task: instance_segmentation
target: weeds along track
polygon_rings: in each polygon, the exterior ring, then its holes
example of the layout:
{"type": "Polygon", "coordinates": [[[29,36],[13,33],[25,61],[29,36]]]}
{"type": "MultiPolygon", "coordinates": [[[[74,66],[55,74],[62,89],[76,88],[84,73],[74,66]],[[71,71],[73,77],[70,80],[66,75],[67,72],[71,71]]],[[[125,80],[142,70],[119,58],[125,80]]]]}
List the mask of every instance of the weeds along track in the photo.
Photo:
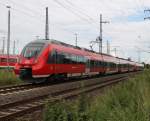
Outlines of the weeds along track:
{"type": "Polygon", "coordinates": [[[107,86],[112,85],[121,81],[126,80],[131,76],[138,74],[134,72],[134,73],[114,75],[107,77],[90,79],[81,81],[79,82],[72,82],[64,84],[51,85],[51,86],[35,88],[35,89],[25,92],[14,94],[7,94],[4,96],[0,96],[0,100],[2,103],[0,106],[0,121],[11,120],[16,117],[32,112],[36,110],[42,109],[45,103],[46,100],[51,101],[53,102],[58,101],[61,99],[67,99],[72,98],[79,95],[84,92],[89,92],[106,87],[107,86]],[[81,82],[84,82],[83,86],[81,89],[81,82]],[[5,101],[3,103],[2,99],[2,97],[5,101]],[[9,99],[11,99],[11,101],[6,101],[9,99]]]}

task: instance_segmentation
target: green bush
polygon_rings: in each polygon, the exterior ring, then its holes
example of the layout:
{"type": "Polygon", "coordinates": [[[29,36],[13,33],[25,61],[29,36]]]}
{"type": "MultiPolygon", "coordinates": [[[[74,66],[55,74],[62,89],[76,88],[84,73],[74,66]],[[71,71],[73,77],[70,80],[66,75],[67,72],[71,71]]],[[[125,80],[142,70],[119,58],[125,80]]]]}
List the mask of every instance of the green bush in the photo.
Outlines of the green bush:
{"type": "Polygon", "coordinates": [[[149,121],[150,119],[149,115],[150,109],[150,98],[148,94],[150,91],[150,72],[148,71],[144,71],[146,72],[141,75],[140,75],[135,78],[129,80],[129,81],[116,87],[111,90],[109,90],[102,96],[96,99],[95,104],[95,105],[91,107],[91,111],[93,118],[96,121],[139,121],[149,121]]]}
{"type": "Polygon", "coordinates": [[[56,103],[54,102],[47,102],[45,107],[44,120],[45,121],[91,121],[88,119],[92,119],[91,118],[89,114],[90,113],[89,110],[89,102],[91,101],[87,101],[90,99],[88,98],[83,94],[79,97],[79,100],[72,102],[60,101],[56,103]]]}
{"type": "Polygon", "coordinates": [[[82,94],[76,102],[69,102],[62,101],[58,103],[47,103],[46,108],[44,115],[44,121],[149,121],[150,119],[149,114],[150,116],[150,93],[149,95],[150,89],[150,71],[147,70],[143,73],[139,75],[134,78],[132,78],[128,81],[122,83],[115,86],[110,89],[105,89],[104,93],[97,97],[96,99],[92,100],[88,98],[85,94],[82,94]]]}
{"type": "Polygon", "coordinates": [[[2,69],[4,70],[0,69],[0,86],[7,85],[18,84],[23,82],[18,78],[16,76],[13,71],[14,70],[10,70],[4,69],[6,70],[2,69]]]}

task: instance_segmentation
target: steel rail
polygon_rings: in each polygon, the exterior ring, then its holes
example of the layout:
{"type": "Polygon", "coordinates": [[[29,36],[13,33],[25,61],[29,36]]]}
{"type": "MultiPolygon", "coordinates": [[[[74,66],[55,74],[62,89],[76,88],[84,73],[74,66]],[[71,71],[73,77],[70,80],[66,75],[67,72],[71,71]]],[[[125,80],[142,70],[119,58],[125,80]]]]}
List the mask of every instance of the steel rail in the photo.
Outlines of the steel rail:
{"type": "Polygon", "coordinates": [[[13,92],[26,90],[39,87],[41,85],[34,85],[29,83],[27,84],[23,84],[10,86],[2,87],[0,89],[0,96],[2,94],[13,93],[13,92]]]}

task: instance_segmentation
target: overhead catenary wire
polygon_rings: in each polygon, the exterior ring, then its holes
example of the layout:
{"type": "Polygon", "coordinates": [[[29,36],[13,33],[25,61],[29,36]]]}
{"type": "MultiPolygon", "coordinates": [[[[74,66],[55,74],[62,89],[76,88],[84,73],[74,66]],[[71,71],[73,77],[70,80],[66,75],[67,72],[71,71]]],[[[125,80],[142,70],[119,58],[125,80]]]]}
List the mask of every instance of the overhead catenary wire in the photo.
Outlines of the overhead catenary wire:
{"type": "MultiPolygon", "coordinates": [[[[92,25],[96,23],[90,22],[92,21],[88,19],[90,18],[83,17],[83,14],[82,14],[77,11],[75,11],[71,8],[69,8],[71,7],[65,4],[61,1],[61,2],[57,0],[53,0],[53,1],[65,9],[69,12],[73,14],[82,20],[92,25]]],[[[95,28],[99,30],[99,28],[95,27],[95,28]]]]}
{"type": "MultiPolygon", "coordinates": [[[[33,15],[30,14],[20,9],[14,8],[12,7],[11,9],[15,11],[23,14],[31,18],[36,20],[36,22],[39,21],[41,22],[41,17],[40,19],[38,18],[37,20],[37,16],[33,15]]],[[[0,5],[3,5],[5,7],[8,5],[3,3],[1,2],[0,2],[0,5]]],[[[43,21],[44,21],[44,20],[43,19],[43,21]]]]}
{"type": "MultiPolygon", "coordinates": [[[[26,16],[28,16],[28,18],[31,18],[29,19],[26,20],[30,20],[32,18],[33,19],[35,20],[33,21],[40,23],[41,24],[45,24],[44,18],[43,20],[42,18],[44,17],[38,17],[34,14],[35,15],[32,15],[27,12],[20,9],[14,8],[12,7],[11,9],[26,16]]],[[[72,30],[67,30],[59,26],[59,27],[55,24],[56,27],[62,29],[60,30],[65,31],[73,34],[75,32],[70,31],[72,30]]],[[[7,6],[7,4],[5,4],[1,2],[0,1],[0,5],[4,6],[3,7],[7,6]]],[[[32,21],[30,21],[30,22],[31,22],[32,21]]]]}
{"type": "Polygon", "coordinates": [[[71,8],[67,6],[63,4],[64,3],[57,1],[59,0],[52,0],[62,7],[73,14],[79,17],[80,19],[85,21],[91,24],[88,19],[85,18],[76,12],[71,9],[69,9],[71,8]]]}
{"type": "Polygon", "coordinates": [[[24,4],[21,4],[12,0],[9,0],[9,2],[13,3],[15,5],[21,6],[21,8],[23,8],[31,13],[32,12],[34,14],[38,15],[42,12],[36,10],[29,7],[24,4]]]}
{"type": "Polygon", "coordinates": [[[94,18],[93,18],[87,14],[86,15],[87,12],[83,9],[78,7],[70,1],[68,0],[64,0],[73,7],[73,9],[74,9],[80,13],[82,13],[85,17],[90,18],[88,19],[94,22],[96,22],[94,18]]]}

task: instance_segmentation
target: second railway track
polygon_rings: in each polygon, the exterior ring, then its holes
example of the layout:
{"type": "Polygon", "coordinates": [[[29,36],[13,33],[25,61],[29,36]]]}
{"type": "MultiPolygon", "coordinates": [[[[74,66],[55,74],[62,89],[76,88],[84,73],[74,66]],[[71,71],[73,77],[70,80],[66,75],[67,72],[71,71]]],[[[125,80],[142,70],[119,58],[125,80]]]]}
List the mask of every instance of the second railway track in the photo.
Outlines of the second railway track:
{"type": "Polygon", "coordinates": [[[39,84],[35,85],[28,83],[27,84],[23,84],[11,86],[1,87],[0,90],[0,95],[3,94],[12,93],[22,91],[31,89],[36,88],[43,86],[47,86],[42,84],[42,85],[39,84]]]}
{"type": "MultiPolygon", "coordinates": [[[[106,80],[100,81],[95,79],[95,81],[90,80],[86,80],[84,84],[84,88],[81,88],[81,82],[72,82],[65,85],[61,84],[50,89],[50,88],[46,90],[47,91],[42,94],[37,96],[31,96],[31,98],[25,98],[21,100],[5,103],[7,104],[0,105],[0,121],[10,120],[12,121],[12,118],[14,118],[21,115],[40,109],[44,106],[45,102],[45,99],[47,99],[50,101],[57,101],[60,99],[67,99],[78,95],[84,92],[89,92],[98,89],[114,84],[123,80],[129,79],[128,78],[130,74],[120,74],[120,76],[113,76],[113,78],[103,77],[106,80]],[[52,91],[51,92],[47,92],[48,91],[52,91]]],[[[32,92],[36,93],[39,91],[32,92]]],[[[45,89],[48,87],[44,87],[45,89]]]]}

